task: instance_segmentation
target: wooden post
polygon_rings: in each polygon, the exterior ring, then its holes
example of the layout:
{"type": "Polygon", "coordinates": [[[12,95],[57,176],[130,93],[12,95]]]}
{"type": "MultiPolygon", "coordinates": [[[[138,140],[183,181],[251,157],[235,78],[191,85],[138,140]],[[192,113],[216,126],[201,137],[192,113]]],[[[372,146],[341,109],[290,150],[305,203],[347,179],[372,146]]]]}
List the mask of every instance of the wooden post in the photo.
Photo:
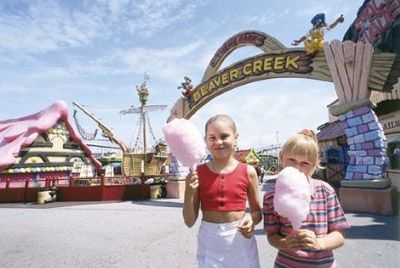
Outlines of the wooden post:
{"type": "Polygon", "coordinates": [[[29,178],[28,178],[26,179],[25,180],[25,184],[23,198],[23,202],[27,202],[28,201],[27,198],[28,200],[27,194],[28,196],[29,182],[29,178]]]}
{"type": "Polygon", "coordinates": [[[50,179],[46,177],[45,180],[45,188],[49,188],[50,186],[50,179]]]}
{"type": "Polygon", "coordinates": [[[350,104],[356,101],[369,98],[370,94],[370,90],[368,90],[368,83],[373,55],[373,48],[371,44],[359,42],[356,44],[350,41],[341,42],[337,40],[333,40],[330,44],[326,43],[324,45],[324,50],[326,58],[340,103],[342,105],[350,104]]]}

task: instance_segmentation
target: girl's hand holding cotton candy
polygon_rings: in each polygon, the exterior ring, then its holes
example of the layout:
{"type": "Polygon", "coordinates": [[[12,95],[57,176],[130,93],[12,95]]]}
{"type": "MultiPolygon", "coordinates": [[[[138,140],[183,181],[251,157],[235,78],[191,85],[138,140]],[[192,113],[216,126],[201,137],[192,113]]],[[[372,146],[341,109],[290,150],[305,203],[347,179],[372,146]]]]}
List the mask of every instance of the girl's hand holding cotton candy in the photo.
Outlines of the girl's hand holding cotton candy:
{"type": "Polygon", "coordinates": [[[308,180],[305,174],[293,167],[285,167],[279,174],[276,183],[274,199],[274,209],[278,214],[287,218],[291,221],[294,230],[300,229],[302,222],[306,219],[309,212],[309,208],[311,199],[311,192],[308,180]]]}
{"type": "Polygon", "coordinates": [[[186,119],[181,118],[179,119],[175,118],[164,126],[163,129],[165,139],[172,153],[177,159],[180,162],[185,166],[190,167],[193,171],[200,161],[205,158],[206,154],[206,146],[203,138],[197,127],[193,123],[186,119]]]}

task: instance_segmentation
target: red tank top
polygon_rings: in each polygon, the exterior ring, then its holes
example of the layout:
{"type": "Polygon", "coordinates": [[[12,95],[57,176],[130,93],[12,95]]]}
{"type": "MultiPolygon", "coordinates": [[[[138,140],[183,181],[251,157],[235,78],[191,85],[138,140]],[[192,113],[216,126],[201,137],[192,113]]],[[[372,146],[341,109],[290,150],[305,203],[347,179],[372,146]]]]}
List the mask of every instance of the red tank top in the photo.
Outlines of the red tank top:
{"type": "Polygon", "coordinates": [[[200,165],[197,167],[197,171],[199,179],[199,197],[202,210],[211,211],[230,211],[245,210],[246,208],[247,193],[249,185],[249,180],[247,170],[247,164],[241,163],[239,162],[237,166],[233,172],[226,174],[218,174],[211,171],[206,164],[200,165]]]}

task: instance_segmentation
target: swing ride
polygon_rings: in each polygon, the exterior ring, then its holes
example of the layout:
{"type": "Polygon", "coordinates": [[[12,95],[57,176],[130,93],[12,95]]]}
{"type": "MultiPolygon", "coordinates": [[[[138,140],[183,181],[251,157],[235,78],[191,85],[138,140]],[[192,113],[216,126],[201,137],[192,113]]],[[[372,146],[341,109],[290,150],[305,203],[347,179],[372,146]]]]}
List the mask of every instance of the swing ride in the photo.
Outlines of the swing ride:
{"type": "MultiPolygon", "coordinates": [[[[149,93],[146,85],[147,75],[141,86],[136,86],[141,105],[137,107],[132,106],[125,110],[118,112],[123,115],[134,114],[139,114],[139,128],[137,131],[135,146],[132,148],[129,147],[111,131],[112,130],[77,102],[73,102],[74,106],[76,107],[96,122],[101,131],[103,136],[113,143],[117,145],[122,152],[122,174],[129,177],[154,176],[160,175],[164,164],[168,156],[167,146],[163,140],[156,141],[154,134],[150,125],[148,113],[154,111],[163,110],[168,106],[164,105],[147,105],[148,97],[149,93]],[[149,132],[156,144],[151,149],[147,148],[148,144],[147,138],[149,132]]],[[[93,134],[87,133],[79,124],[76,117],[76,110],[74,116],[78,131],[85,140],[94,139],[96,132],[93,134]]]]}

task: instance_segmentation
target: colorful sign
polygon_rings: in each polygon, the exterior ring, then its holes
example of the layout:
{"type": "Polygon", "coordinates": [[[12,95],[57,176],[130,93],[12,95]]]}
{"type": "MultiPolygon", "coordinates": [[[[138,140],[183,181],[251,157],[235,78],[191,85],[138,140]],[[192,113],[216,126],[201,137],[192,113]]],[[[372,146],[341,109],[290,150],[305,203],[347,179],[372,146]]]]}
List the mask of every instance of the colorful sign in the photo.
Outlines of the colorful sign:
{"type": "Polygon", "coordinates": [[[395,111],[397,112],[390,113],[379,117],[379,121],[383,127],[384,133],[387,134],[393,133],[400,132],[400,111],[395,111]]]}
{"type": "Polygon", "coordinates": [[[400,14],[400,1],[396,0],[388,1],[387,0],[387,4],[381,3],[378,4],[376,1],[369,1],[359,15],[355,22],[355,26],[359,34],[359,41],[363,41],[373,43],[384,33],[389,26],[400,14]]]}
{"type": "Polygon", "coordinates": [[[264,54],[260,56],[254,57],[234,65],[227,69],[220,71],[209,79],[205,81],[190,92],[189,101],[189,108],[191,108],[204,98],[213,94],[219,95],[217,92],[222,89],[227,87],[232,84],[249,78],[271,74],[294,73],[304,74],[312,72],[313,68],[310,66],[312,62],[309,57],[302,51],[291,51],[281,54],[264,54]]]}
{"type": "Polygon", "coordinates": [[[264,43],[265,38],[266,40],[266,35],[262,33],[254,32],[244,32],[233,36],[226,41],[217,51],[211,61],[210,65],[214,67],[216,66],[219,60],[224,58],[235,49],[238,47],[250,44],[252,44],[258,47],[262,46],[264,43]]]}
{"type": "MultiPolygon", "coordinates": [[[[277,78],[304,78],[330,82],[334,82],[323,50],[313,55],[307,54],[304,48],[287,48],[276,39],[265,33],[257,31],[246,31],[237,34],[228,39],[215,53],[202,77],[200,84],[191,90],[182,98],[178,99],[172,108],[168,121],[174,118],[189,118],[204,105],[214,98],[228,91],[246,84],[262,80],[277,78]],[[254,46],[265,53],[246,58],[223,69],[220,69],[225,58],[236,49],[245,46],[254,46]]],[[[391,53],[378,53],[373,55],[369,73],[368,86],[368,90],[383,91],[387,91],[391,90],[398,77],[399,63],[395,54],[391,53]],[[381,66],[392,66],[387,68],[381,66]]],[[[345,47],[354,46],[350,41],[345,47]]]]}

